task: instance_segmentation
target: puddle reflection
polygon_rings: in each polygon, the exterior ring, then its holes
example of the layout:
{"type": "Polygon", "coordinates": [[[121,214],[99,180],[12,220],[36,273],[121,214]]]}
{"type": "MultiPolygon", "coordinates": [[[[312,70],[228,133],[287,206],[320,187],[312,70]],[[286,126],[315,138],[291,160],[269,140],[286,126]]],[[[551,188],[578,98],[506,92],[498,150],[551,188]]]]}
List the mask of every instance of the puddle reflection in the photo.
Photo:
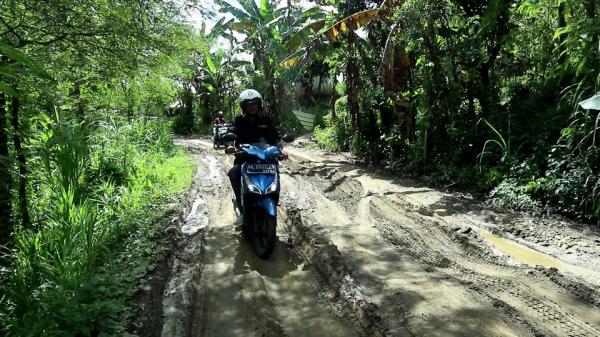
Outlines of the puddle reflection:
{"type": "Polygon", "coordinates": [[[552,257],[534,250],[521,244],[512,241],[484,230],[475,228],[475,230],[487,241],[493,245],[496,249],[519,263],[526,264],[532,266],[540,265],[546,267],[554,267],[559,268],[563,267],[563,263],[552,257]]]}

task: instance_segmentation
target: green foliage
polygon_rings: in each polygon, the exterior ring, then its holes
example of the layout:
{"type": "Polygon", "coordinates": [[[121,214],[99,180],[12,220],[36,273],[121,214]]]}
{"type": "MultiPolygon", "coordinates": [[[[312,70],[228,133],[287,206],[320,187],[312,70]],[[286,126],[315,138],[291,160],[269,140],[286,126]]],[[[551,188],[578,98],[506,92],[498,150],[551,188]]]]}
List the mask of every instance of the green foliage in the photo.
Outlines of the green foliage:
{"type": "Polygon", "coordinates": [[[0,56],[7,58],[7,60],[3,60],[0,63],[0,92],[4,93],[10,96],[16,97],[20,96],[17,90],[10,82],[12,82],[19,76],[31,74],[38,78],[49,79],[51,78],[38,61],[10,45],[0,42],[0,56]]]}
{"type": "Polygon", "coordinates": [[[286,135],[294,138],[305,133],[304,128],[291,109],[283,109],[280,117],[281,121],[281,125],[285,134],[281,134],[282,137],[286,135]]]}
{"type": "MultiPolygon", "coordinates": [[[[337,94],[357,96],[359,109],[350,107],[352,118],[341,118],[334,123],[326,121],[314,132],[319,146],[332,150],[349,150],[369,161],[385,160],[403,164],[432,183],[469,189],[481,195],[488,193],[497,205],[534,210],[552,210],[589,219],[598,219],[600,200],[598,153],[600,114],[575,108],[579,102],[597,92],[600,87],[600,61],[599,54],[600,28],[597,2],[583,0],[554,2],[530,0],[512,4],[506,1],[456,1],[410,0],[387,11],[367,27],[366,44],[356,35],[352,41],[337,41],[341,48],[313,54],[313,61],[324,60],[336,77],[343,72],[345,82],[338,84],[337,94]],[[349,65],[358,58],[358,70],[348,74],[349,65]],[[374,79],[373,72],[377,65],[383,78],[374,79]],[[375,118],[380,135],[372,131],[375,118]],[[381,93],[375,82],[384,86],[381,93]],[[348,93],[348,85],[357,87],[348,93]],[[402,30],[387,28],[400,25],[402,30]]],[[[347,15],[358,3],[336,3],[340,12],[337,21],[347,15]]]]}
{"type": "Polygon", "coordinates": [[[317,126],[314,131],[315,137],[318,144],[323,148],[332,151],[349,151],[356,135],[351,129],[350,124],[347,107],[347,96],[341,96],[335,103],[335,112],[336,120],[333,119],[333,114],[329,113],[324,118],[324,126],[317,126]]]}
{"type": "Polygon", "coordinates": [[[101,121],[90,141],[94,144],[94,150],[92,153],[93,163],[98,163],[91,167],[91,174],[86,183],[109,183],[118,186],[126,185],[135,174],[134,158],[130,154],[140,148],[143,152],[170,155],[174,152],[174,148],[170,140],[171,136],[166,127],[161,127],[162,121],[157,119],[151,120],[136,120],[129,124],[112,119],[108,121],[101,121]],[[117,143],[113,139],[118,139],[117,143]]]}
{"type": "Polygon", "coordinates": [[[261,78],[259,84],[252,81],[253,87],[263,93],[265,112],[276,120],[280,122],[282,112],[286,107],[282,105],[277,88],[289,73],[288,69],[282,67],[280,63],[290,55],[301,44],[310,38],[308,32],[318,30],[323,25],[325,15],[319,6],[300,6],[292,1],[287,2],[286,6],[282,6],[275,0],[261,0],[259,5],[254,1],[240,1],[238,6],[234,5],[227,1],[219,0],[215,2],[222,13],[235,18],[227,23],[221,33],[226,38],[240,51],[252,53],[253,69],[246,69],[245,77],[261,78]],[[233,36],[232,31],[248,37],[239,41],[233,36]]]}
{"type": "Polygon", "coordinates": [[[492,205],[500,209],[512,208],[518,210],[539,210],[541,206],[540,202],[533,199],[529,193],[530,189],[529,185],[524,185],[517,181],[509,178],[503,181],[490,192],[490,196],[492,201],[492,205]]]}
{"type": "Polygon", "coordinates": [[[12,273],[1,287],[7,297],[5,334],[17,336],[28,335],[67,336],[116,333],[124,329],[117,317],[122,317],[128,299],[136,289],[135,280],[142,276],[153,258],[153,238],[160,233],[160,228],[152,225],[163,210],[159,204],[190,184],[194,169],[192,161],[173,146],[164,123],[157,121],[135,121],[130,124],[113,120],[100,125],[83,142],[81,126],[58,119],[47,134],[52,134],[43,141],[43,159],[47,164],[43,171],[49,170],[46,175],[41,175],[38,184],[40,192],[35,203],[38,227],[34,230],[21,230],[17,235],[15,254],[10,258],[12,273]],[[63,155],[67,150],[72,157],[63,155]],[[123,264],[133,267],[123,269],[123,264]],[[111,171],[106,167],[108,161],[111,171]]]}
{"type": "Polygon", "coordinates": [[[597,148],[591,149],[580,155],[574,157],[563,149],[558,148],[550,159],[548,164],[548,168],[544,175],[535,181],[535,188],[536,196],[560,212],[568,214],[573,213],[584,218],[588,218],[593,217],[597,219],[600,215],[599,209],[600,201],[599,189],[600,183],[598,162],[599,164],[600,154],[597,148]]]}
{"type": "Polygon", "coordinates": [[[155,257],[153,239],[161,232],[155,221],[165,211],[164,202],[189,184],[193,173],[192,161],[173,145],[165,114],[169,106],[185,92],[186,84],[193,80],[196,66],[189,61],[207,42],[207,37],[197,35],[183,20],[182,8],[187,8],[187,1],[117,2],[8,0],[0,2],[0,90],[3,94],[18,95],[21,109],[15,110],[16,104],[2,106],[0,134],[3,176],[6,172],[19,185],[2,186],[3,199],[7,191],[14,212],[1,220],[5,234],[0,243],[5,245],[0,263],[0,335],[17,336],[89,336],[117,334],[125,330],[127,300],[136,289],[138,280],[155,257]],[[30,221],[21,221],[24,215],[29,215],[30,221]],[[4,120],[13,121],[9,127],[4,120]]]}
{"type": "Polygon", "coordinates": [[[175,116],[172,122],[172,128],[174,133],[180,135],[188,135],[193,133],[196,128],[195,125],[195,119],[193,114],[185,113],[180,113],[175,116]]]}
{"type": "Polygon", "coordinates": [[[331,151],[341,151],[341,148],[336,136],[337,128],[333,127],[323,127],[317,126],[314,131],[314,135],[316,140],[320,147],[326,150],[331,151]]]}

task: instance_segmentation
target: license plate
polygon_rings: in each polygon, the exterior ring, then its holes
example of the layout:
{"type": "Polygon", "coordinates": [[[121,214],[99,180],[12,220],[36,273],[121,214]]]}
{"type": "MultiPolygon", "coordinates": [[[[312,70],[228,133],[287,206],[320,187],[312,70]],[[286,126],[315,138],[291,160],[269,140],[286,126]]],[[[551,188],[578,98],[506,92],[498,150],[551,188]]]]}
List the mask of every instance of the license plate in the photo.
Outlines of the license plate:
{"type": "Polygon", "coordinates": [[[247,169],[248,174],[276,174],[276,165],[272,164],[248,164],[247,169]]]}

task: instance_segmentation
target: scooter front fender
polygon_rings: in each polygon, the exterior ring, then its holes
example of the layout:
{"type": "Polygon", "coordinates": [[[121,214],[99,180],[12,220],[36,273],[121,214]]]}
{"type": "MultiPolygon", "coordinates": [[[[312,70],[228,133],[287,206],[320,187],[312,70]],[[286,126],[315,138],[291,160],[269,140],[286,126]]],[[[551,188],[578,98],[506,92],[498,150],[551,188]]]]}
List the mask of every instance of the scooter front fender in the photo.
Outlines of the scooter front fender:
{"type": "Polygon", "coordinates": [[[278,216],[277,215],[277,205],[273,199],[271,198],[265,197],[267,198],[260,198],[255,202],[254,206],[257,207],[263,208],[268,214],[274,217],[278,216]]]}

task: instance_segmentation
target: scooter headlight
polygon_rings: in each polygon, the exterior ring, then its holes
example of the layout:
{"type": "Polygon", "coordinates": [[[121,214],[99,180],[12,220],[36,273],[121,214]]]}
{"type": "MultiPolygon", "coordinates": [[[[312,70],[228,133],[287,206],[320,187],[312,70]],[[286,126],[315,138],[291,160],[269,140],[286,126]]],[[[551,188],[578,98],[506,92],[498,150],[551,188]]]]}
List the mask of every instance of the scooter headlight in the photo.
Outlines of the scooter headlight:
{"type": "Polygon", "coordinates": [[[262,194],[262,192],[259,187],[254,184],[247,178],[246,179],[246,184],[250,192],[258,194],[262,194]]]}
{"type": "Polygon", "coordinates": [[[276,191],[277,190],[278,180],[278,179],[276,175],[271,185],[267,188],[266,193],[272,193],[276,191]]]}

